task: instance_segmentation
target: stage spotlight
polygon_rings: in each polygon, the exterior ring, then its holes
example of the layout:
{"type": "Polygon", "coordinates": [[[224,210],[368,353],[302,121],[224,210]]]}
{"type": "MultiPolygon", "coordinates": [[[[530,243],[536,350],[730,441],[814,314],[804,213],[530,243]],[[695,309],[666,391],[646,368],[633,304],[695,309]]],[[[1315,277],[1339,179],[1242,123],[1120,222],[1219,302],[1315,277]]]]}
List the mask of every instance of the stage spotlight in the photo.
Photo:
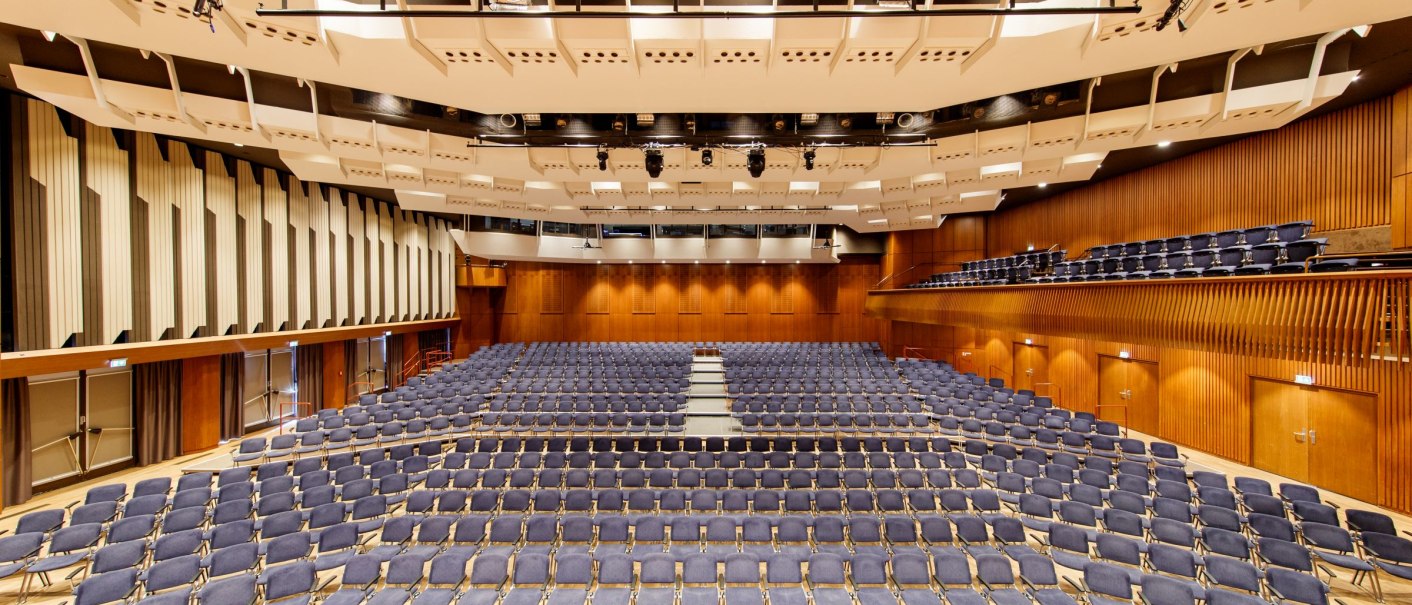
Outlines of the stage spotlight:
{"type": "Polygon", "coordinates": [[[649,176],[654,179],[659,178],[663,169],[664,160],[662,151],[657,149],[647,149],[645,152],[644,166],[649,176]]]}
{"type": "Polygon", "coordinates": [[[852,125],[852,120],[851,116],[845,116],[847,115],[838,117],[838,126],[842,129],[850,129],[852,125]]]}
{"type": "Polygon", "coordinates": [[[747,167],[750,174],[753,178],[760,178],[764,171],[765,167],[765,151],[764,147],[754,147],[747,153],[747,167]]]}
{"type": "Polygon", "coordinates": [[[816,152],[812,149],[804,152],[803,156],[805,168],[811,171],[814,169],[815,165],[816,152]]]}
{"type": "Polygon", "coordinates": [[[636,113],[636,122],[639,127],[652,127],[655,123],[655,114],[649,113],[636,113]]]}
{"type": "Polygon", "coordinates": [[[787,124],[783,117],[778,115],[776,115],[771,118],[771,124],[772,128],[776,131],[783,131],[787,124]]]}
{"type": "Polygon", "coordinates": [[[803,126],[813,126],[817,125],[819,118],[819,114],[815,113],[804,113],[800,115],[800,124],[803,126]]]}
{"type": "Polygon", "coordinates": [[[613,119],[612,124],[612,130],[619,132],[623,132],[626,127],[626,122],[622,116],[618,116],[613,119]]]}
{"type": "Polygon", "coordinates": [[[600,171],[607,171],[607,163],[609,156],[608,150],[600,149],[597,154],[596,157],[598,161],[598,166],[600,171]]]}
{"type": "Polygon", "coordinates": [[[555,127],[558,129],[563,129],[567,127],[569,123],[568,116],[556,116],[555,121],[555,127]]]}
{"type": "Polygon", "coordinates": [[[701,151],[700,161],[703,166],[711,166],[713,162],[713,151],[709,149],[705,149],[701,151]]]}

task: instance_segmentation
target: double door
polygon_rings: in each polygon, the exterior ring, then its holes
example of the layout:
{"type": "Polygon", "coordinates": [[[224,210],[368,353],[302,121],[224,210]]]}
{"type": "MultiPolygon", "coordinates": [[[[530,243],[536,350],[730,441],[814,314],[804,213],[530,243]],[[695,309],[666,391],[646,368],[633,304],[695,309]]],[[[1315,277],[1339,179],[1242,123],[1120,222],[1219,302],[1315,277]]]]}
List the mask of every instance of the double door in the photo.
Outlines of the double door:
{"type": "Polygon", "coordinates": [[[112,470],[133,458],[132,374],[129,369],[97,370],[31,377],[28,381],[30,407],[31,467],[33,485],[42,488],[67,484],[112,470]]]}
{"type": "Polygon", "coordinates": [[[1252,379],[1253,413],[1253,464],[1258,468],[1364,501],[1377,501],[1377,477],[1376,454],[1377,440],[1376,397],[1370,394],[1321,388],[1265,379],[1252,379]]]}
{"type": "Polygon", "coordinates": [[[1123,424],[1132,430],[1149,435],[1156,435],[1159,425],[1158,365],[1155,363],[1100,355],[1099,359],[1099,406],[1096,415],[1101,419],[1123,424]]]}

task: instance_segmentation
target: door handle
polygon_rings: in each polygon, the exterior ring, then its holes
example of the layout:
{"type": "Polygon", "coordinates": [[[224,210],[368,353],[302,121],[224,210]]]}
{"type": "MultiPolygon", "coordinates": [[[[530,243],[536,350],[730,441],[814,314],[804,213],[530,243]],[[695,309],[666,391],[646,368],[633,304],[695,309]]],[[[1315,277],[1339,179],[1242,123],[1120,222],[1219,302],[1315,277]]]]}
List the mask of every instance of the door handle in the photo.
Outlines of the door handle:
{"type": "Polygon", "coordinates": [[[1309,441],[1312,445],[1317,443],[1317,435],[1315,430],[1310,429],[1308,431],[1309,441]]]}
{"type": "Polygon", "coordinates": [[[1297,442],[1304,442],[1306,435],[1306,431],[1298,431],[1293,433],[1295,437],[1297,442]]]}
{"type": "Polygon", "coordinates": [[[1132,392],[1130,388],[1119,392],[1120,398],[1126,400],[1130,400],[1132,396],[1132,392]]]}
{"type": "Polygon", "coordinates": [[[1033,376],[1034,374],[1034,368],[1030,368],[1025,371],[1026,376],[1033,376]]]}

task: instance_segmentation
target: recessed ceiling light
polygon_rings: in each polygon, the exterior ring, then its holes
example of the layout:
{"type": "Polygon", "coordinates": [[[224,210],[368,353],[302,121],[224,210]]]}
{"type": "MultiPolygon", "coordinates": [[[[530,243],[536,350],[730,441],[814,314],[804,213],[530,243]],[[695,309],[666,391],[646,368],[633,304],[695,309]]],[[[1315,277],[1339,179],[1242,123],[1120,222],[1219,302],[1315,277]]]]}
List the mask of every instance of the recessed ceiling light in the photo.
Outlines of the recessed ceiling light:
{"type": "Polygon", "coordinates": [[[1047,182],[1040,182],[1038,185],[1039,188],[1046,188],[1047,186],[1047,182]]]}
{"type": "Polygon", "coordinates": [[[1161,141],[1156,144],[1160,148],[1165,148],[1170,146],[1172,142],[1168,141],[1161,141]]]}
{"type": "Polygon", "coordinates": [[[240,143],[235,143],[233,144],[237,147],[244,147],[244,144],[240,143]]]}
{"type": "Polygon", "coordinates": [[[1353,81],[1357,81],[1359,80],[1361,76],[1356,74],[1350,79],[1353,81]]]}

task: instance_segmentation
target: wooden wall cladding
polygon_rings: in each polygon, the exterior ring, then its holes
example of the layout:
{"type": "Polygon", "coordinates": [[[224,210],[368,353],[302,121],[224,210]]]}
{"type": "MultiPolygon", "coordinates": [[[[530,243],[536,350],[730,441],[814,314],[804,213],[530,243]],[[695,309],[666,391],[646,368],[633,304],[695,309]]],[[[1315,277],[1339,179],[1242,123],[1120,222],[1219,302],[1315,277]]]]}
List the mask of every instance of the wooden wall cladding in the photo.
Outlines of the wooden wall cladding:
{"type": "MultiPolygon", "coordinates": [[[[678,264],[590,265],[539,263],[511,263],[507,271],[509,285],[494,319],[495,342],[532,341],[681,341],[756,340],[769,341],[876,341],[883,322],[863,316],[863,305],[867,290],[879,280],[879,265],[875,262],[847,260],[837,265],[682,265],[678,264]],[[541,304],[546,271],[562,274],[563,313],[545,313],[541,304]]],[[[482,315],[473,318],[465,313],[480,303],[474,294],[461,296],[463,328],[457,333],[473,337],[490,324],[482,315]]],[[[493,296],[483,302],[496,305],[493,296]]]]}
{"type": "Polygon", "coordinates": [[[947,360],[960,369],[1012,381],[1015,344],[1027,339],[1047,349],[1049,388],[1036,390],[1056,397],[1060,404],[1074,410],[1094,412],[1099,396],[1099,356],[1116,357],[1125,350],[1132,359],[1158,363],[1160,403],[1155,437],[1250,465],[1252,461],[1252,377],[1290,382],[1297,373],[1313,377],[1318,387],[1373,394],[1378,400],[1378,498],[1374,503],[1404,512],[1412,512],[1412,373],[1405,362],[1376,360],[1354,365],[1276,359],[1125,342],[1048,335],[1040,333],[894,323],[889,351],[918,346],[929,358],[947,360]]]}
{"type": "Polygon", "coordinates": [[[1401,249],[1412,248],[1412,88],[1406,88],[1395,94],[1392,99],[1391,118],[1390,151],[1391,175],[1391,214],[1393,247],[1401,249]]]}
{"type": "Polygon", "coordinates": [[[446,318],[454,315],[454,244],[446,221],[255,166],[242,160],[145,133],[117,131],[82,122],[39,100],[10,103],[9,133],[3,141],[12,151],[14,237],[20,254],[6,261],[14,264],[15,350],[26,351],[373,324],[446,318]]]}
{"type": "Polygon", "coordinates": [[[875,291],[866,298],[870,316],[895,321],[992,329],[1205,350],[1240,355],[1354,366],[1366,365],[1374,355],[1412,358],[1412,327],[1409,323],[1412,283],[1404,272],[1376,272],[1353,274],[1321,274],[1189,280],[982,287],[929,290],[875,291]]]}
{"type": "Polygon", "coordinates": [[[933,274],[960,270],[961,263],[986,258],[986,215],[949,216],[938,229],[930,229],[892,232],[887,235],[881,279],[888,279],[881,287],[896,288],[918,281],[933,274]]]}
{"type": "Polygon", "coordinates": [[[1317,231],[1324,231],[1389,225],[1393,219],[1392,186],[1393,100],[1384,98],[1237,141],[989,216],[987,256],[1005,256],[1033,245],[1039,250],[1057,243],[1074,257],[1091,246],[1299,220],[1313,220],[1317,231]]]}

